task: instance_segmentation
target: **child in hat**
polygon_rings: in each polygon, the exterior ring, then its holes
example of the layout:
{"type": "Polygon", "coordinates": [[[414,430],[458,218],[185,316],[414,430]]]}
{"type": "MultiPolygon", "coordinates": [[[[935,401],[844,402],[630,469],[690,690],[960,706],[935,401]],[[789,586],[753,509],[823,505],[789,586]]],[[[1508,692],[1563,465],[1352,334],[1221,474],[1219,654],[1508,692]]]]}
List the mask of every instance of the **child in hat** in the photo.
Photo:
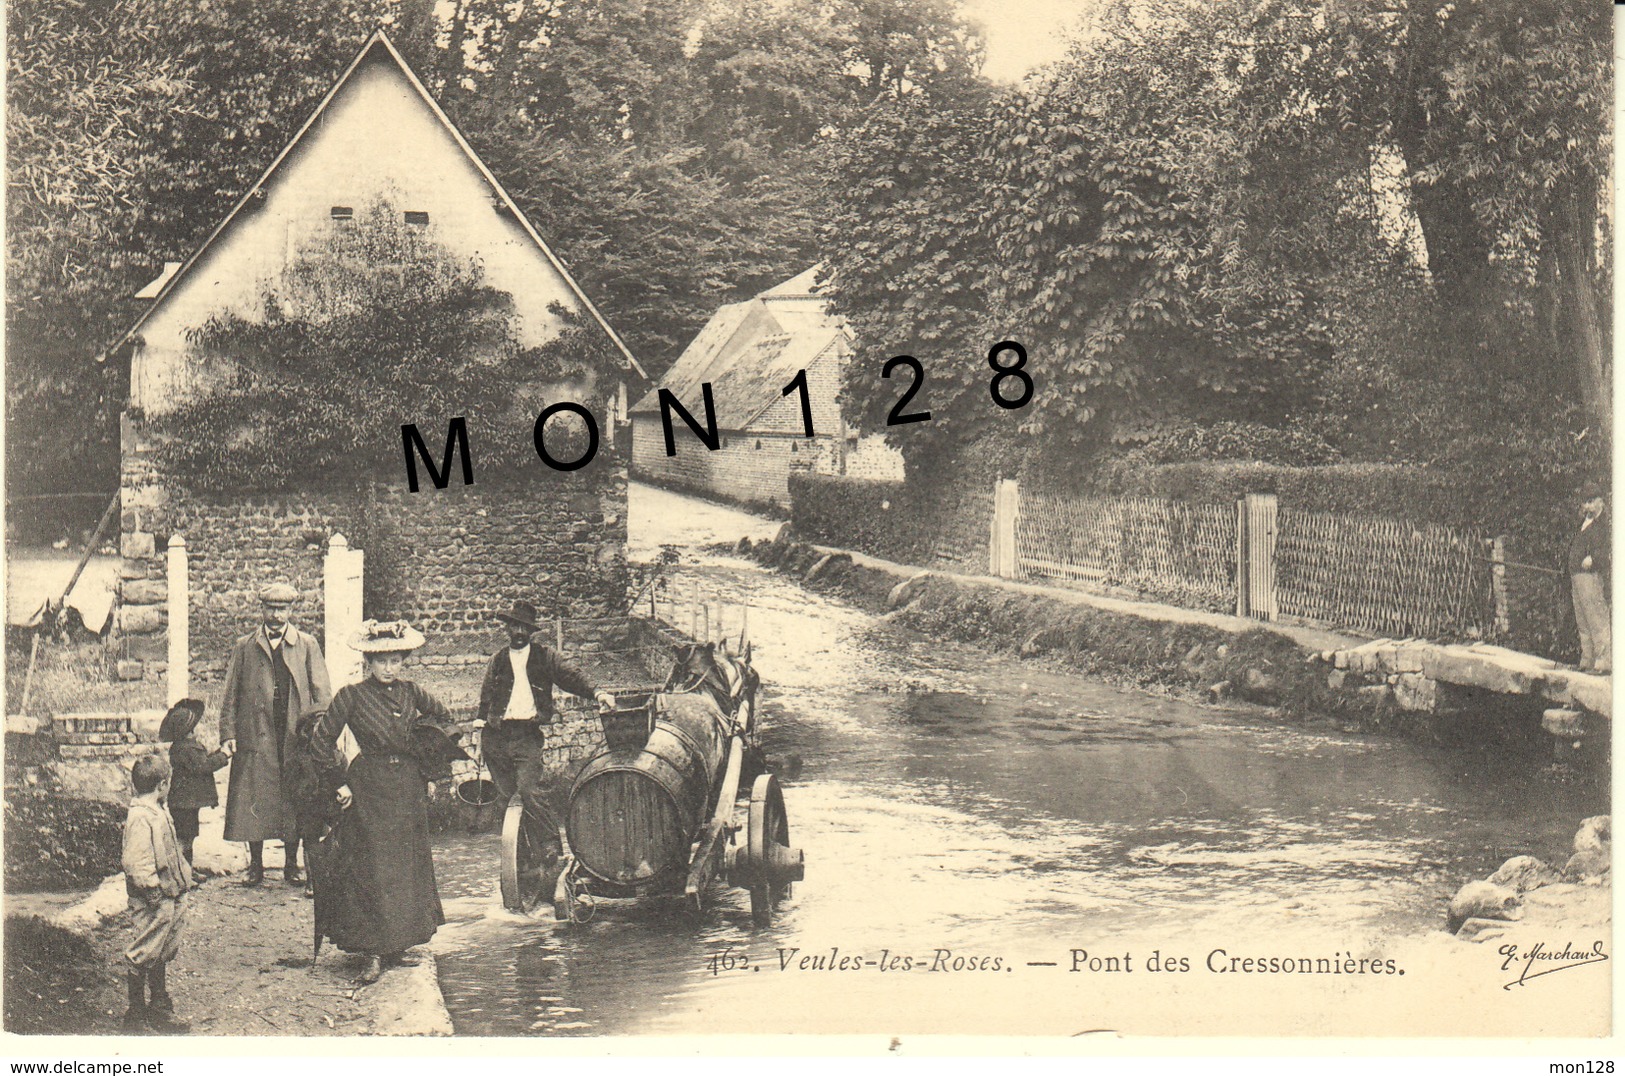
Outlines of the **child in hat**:
{"type": "Polygon", "coordinates": [[[159,740],[170,744],[169,759],[173,775],[168,800],[168,808],[187,863],[194,864],[194,842],[199,833],[199,813],[202,808],[219,806],[218,794],[214,774],[229,763],[230,753],[222,749],[210,752],[197,739],[196,730],[206,708],[202,700],[188,698],[171,707],[160,726],[159,740]]]}

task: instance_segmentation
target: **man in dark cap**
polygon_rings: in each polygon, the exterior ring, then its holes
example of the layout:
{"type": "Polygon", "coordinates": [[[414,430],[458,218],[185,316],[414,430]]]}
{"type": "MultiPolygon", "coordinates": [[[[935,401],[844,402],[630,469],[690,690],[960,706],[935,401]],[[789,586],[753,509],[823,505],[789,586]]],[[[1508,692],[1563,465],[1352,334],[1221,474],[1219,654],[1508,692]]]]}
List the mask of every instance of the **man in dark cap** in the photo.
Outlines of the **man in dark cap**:
{"type": "Polygon", "coordinates": [[[323,654],[315,638],[294,628],[288,620],[298,591],[283,582],[261,589],[262,625],[236,642],[228,664],[220,718],[222,746],[232,755],[224,834],[224,840],[249,842],[250,857],[247,885],[259,885],[264,879],[263,846],[268,838],[284,842],[284,880],[291,885],[303,883],[298,866],[298,840],[293,808],[287,801],[282,774],[283,762],[293,754],[299,717],[310,710],[326,710],[332,698],[323,654]]]}
{"type": "Polygon", "coordinates": [[[1569,545],[1568,558],[1572,597],[1581,646],[1580,669],[1602,673],[1611,673],[1611,629],[1608,590],[1611,536],[1606,511],[1605,491],[1601,485],[1591,484],[1582,490],[1581,522],[1569,545]]]}
{"type": "Polygon", "coordinates": [[[587,675],[547,645],[533,642],[532,635],[540,630],[536,608],[530,602],[515,601],[510,612],[495,614],[506,625],[509,645],[493,655],[484,678],[475,727],[482,729],[481,751],[498,790],[498,803],[507,804],[517,790],[528,814],[543,821],[551,818],[545,806],[545,726],[554,720],[552,689],[555,684],[565,691],[583,698],[595,698],[601,709],[614,709],[614,696],[600,690],[587,675]]]}

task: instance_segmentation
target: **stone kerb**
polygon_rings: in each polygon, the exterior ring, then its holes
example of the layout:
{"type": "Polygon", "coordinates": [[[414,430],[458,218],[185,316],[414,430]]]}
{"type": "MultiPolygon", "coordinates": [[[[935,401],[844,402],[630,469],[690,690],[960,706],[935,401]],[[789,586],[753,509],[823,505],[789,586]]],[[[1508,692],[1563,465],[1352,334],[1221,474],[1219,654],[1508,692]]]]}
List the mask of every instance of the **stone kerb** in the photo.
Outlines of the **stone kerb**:
{"type": "Polygon", "coordinates": [[[56,786],[65,797],[96,800],[122,805],[130,802],[129,770],[138,758],[166,750],[155,738],[164,710],[147,710],[130,713],[72,713],[55,715],[52,719],[52,730],[57,746],[56,757],[48,766],[56,786]]]}

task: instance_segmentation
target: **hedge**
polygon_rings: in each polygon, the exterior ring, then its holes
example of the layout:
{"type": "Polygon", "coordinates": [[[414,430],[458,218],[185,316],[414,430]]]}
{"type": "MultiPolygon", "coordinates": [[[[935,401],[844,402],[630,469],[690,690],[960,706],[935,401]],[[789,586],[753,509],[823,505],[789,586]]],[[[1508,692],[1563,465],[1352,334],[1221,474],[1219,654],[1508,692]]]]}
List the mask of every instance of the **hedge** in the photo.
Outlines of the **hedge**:
{"type": "Polygon", "coordinates": [[[937,523],[929,503],[901,481],[859,479],[811,474],[792,474],[789,480],[792,528],[799,539],[813,543],[837,546],[908,564],[923,564],[929,558],[937,523]]]}
{"type": "Polygon", "coordinates": [[[1447,469],[1395,464],[1349,463],[1299,467],[1244,461],[1202,461],[1142,466],[1109,463],[1084,477],[1073,492],[1159,497],[1193,503],[1232,504],[1247,493],[1275,493],[1284,507],[1307,511],[1388,517],[1478,532],[1490,537],[1502,533],[1515,536],[1521,549],[1556,566],[1577,510],[1578,490],[1574,482],[1523,474],[1471,475],[1447,469]]]}

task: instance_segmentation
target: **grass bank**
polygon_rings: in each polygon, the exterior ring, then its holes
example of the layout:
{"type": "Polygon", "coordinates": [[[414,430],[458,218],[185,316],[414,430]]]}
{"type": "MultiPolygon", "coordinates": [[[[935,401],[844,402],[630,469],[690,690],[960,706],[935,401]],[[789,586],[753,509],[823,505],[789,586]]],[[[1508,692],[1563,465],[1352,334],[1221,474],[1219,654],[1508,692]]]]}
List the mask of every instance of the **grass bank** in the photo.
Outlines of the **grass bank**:
{"type": "Polygon", "coordinates": [[[1506,741],[1549,752],[1549,739],[1519,706],[1489,694],[1474,703],[1469,716],[1416,713],[1397,709],[1388,698],[1329,687],[1327,666],[1316,658],[1327,645],[1319,633],[1262,627],[1232,618],[1102,598],[1078,592],[938,573],[829,550],[787,538],[733,547],[767,567],[798,578],[810,589],[835,594],[930,636],[988,648],[1122,685],[1208,702],[1240,700],[1270,708],[1283,719],[1347,731],[1396,733],[1432,742],[1506,741]]]}

